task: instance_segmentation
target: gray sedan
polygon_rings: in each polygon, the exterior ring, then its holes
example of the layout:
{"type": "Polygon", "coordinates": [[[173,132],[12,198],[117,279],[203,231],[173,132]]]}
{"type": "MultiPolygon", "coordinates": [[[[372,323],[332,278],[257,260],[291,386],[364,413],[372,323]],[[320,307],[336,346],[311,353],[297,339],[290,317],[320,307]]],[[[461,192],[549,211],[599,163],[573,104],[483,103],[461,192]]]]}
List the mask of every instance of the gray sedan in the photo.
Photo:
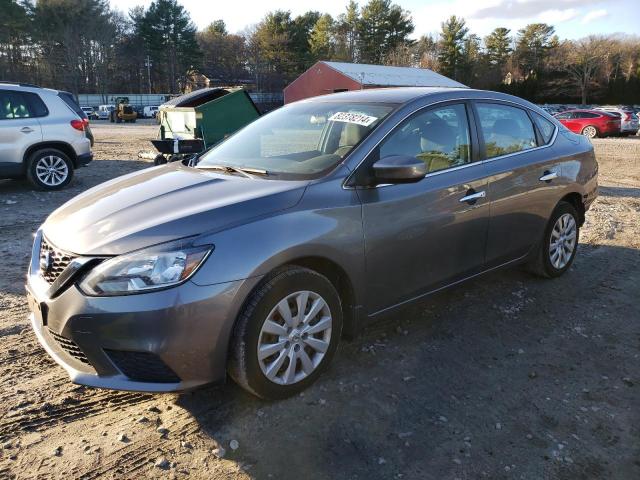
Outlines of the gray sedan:
{"type": "Polygon", "coordinates": [[[331,361],[342,336],[351,336],[372,320],[434,292],[495,269],[523,263],[543,277],[556,277],[568,271],[577,252],[579,229],[597,193],[597,165],[590,141],[571,133],[541,109],[521,99],[498,93],[465,89],[408,88],[354,91],[319,97],[291,104],[264,116],[188,164],[177,163],[151,168],[121,177],[88,190],[53,212],[36,234],[27,283],[32,325],[42,345],[76,383],[107,388],[147,391],[177,391],[224,380],[228,375],[247,390],[263,398],[281,398],[297,393],[314,382],[331,361]]]}

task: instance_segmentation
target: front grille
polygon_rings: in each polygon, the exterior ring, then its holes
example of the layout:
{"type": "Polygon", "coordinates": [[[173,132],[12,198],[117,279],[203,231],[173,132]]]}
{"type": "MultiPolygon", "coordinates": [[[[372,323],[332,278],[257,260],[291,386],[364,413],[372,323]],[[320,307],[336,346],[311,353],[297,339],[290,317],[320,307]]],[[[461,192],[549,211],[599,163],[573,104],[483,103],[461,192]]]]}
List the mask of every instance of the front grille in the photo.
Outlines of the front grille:
{"type": "Polygon", "coordinates": [[[143,382],[164,383],[179,383],[180,379],[171,368],[166,365],[157,355],[149,352],[137,352],[113,350],[104,349],[105,352],[120,371],[130,379],[143,382]]]}
{"type": "Polygon", "coordinates": [[[63,336],[56,333],[49,328],[49,332],[52,337],[66,353],[83,363],[90,365],[90,363],[85,355],[76,343],[69,339],[63,336]]]}
{"type": "Polygon", "coordinates": [[[40,275],[50,284],[52,284],[68,266],[70,262],[74,260],[75,256],[54,248],[43,236],[40,249],[40,275]]]}

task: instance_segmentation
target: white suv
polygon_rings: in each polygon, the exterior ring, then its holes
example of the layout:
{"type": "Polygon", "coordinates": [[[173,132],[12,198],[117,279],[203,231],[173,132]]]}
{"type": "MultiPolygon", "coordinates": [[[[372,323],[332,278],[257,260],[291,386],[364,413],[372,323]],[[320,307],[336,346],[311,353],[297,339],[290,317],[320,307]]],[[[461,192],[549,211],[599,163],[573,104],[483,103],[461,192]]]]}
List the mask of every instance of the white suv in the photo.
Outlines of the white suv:
{"type": "Polygon", "coordinates": [[[44,190],[55,190],[63,188],[71,181],[75,169],[88,164],[93,158],[88,120],[71,94],[67,92],[41,88],[34,85],[0,82],[0,178],[19,178],[26,177],[34,187],[44,190]]]}

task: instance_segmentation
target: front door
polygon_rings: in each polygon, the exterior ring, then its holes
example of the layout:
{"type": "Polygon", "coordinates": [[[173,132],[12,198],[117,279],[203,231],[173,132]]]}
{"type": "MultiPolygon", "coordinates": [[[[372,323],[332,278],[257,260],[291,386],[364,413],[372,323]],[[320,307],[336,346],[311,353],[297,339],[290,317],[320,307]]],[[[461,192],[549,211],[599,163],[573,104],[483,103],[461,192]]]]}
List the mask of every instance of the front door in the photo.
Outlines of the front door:
{"type": "Polygon", "coordinates": [[[489,214],[485,166],[478,162],[476,152],[472,142],[473,130],[470,126],[469,106],[464,103],[453,103],[419,111],[399,125],[375,150],[364,166],[390,155],[412,155],[426,162],[429,173],[418,183],[390,185],[358,189],[358,194],[363,204],[363,221],[366,263],[367,305],[370,314],[409,300],[478,272],[483,269],[489,214]]]}

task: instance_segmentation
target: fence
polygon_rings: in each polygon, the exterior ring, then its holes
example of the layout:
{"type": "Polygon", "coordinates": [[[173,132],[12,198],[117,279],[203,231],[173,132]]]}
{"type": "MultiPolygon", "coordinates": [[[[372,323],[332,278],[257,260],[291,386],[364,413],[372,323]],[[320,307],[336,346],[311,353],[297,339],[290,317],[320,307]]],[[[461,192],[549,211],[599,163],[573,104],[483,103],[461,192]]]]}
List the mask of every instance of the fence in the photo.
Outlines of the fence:
{"type": "MultiPolygon", "coordinates": [[[[116,97],[128,97],[131,105],[144,107],[145,106],[158,106],[177,96],[174,94],[130,94],[124,93],[120,94],[110,93],[105,94],[78,94],[78,100],[81,107],[96,107],[100,105],[111,104],[115,104],[116,97]]],[[[249,95],[256,104],[282,104],[283,100],[283,92],[250,92],[249,95]]]]}

